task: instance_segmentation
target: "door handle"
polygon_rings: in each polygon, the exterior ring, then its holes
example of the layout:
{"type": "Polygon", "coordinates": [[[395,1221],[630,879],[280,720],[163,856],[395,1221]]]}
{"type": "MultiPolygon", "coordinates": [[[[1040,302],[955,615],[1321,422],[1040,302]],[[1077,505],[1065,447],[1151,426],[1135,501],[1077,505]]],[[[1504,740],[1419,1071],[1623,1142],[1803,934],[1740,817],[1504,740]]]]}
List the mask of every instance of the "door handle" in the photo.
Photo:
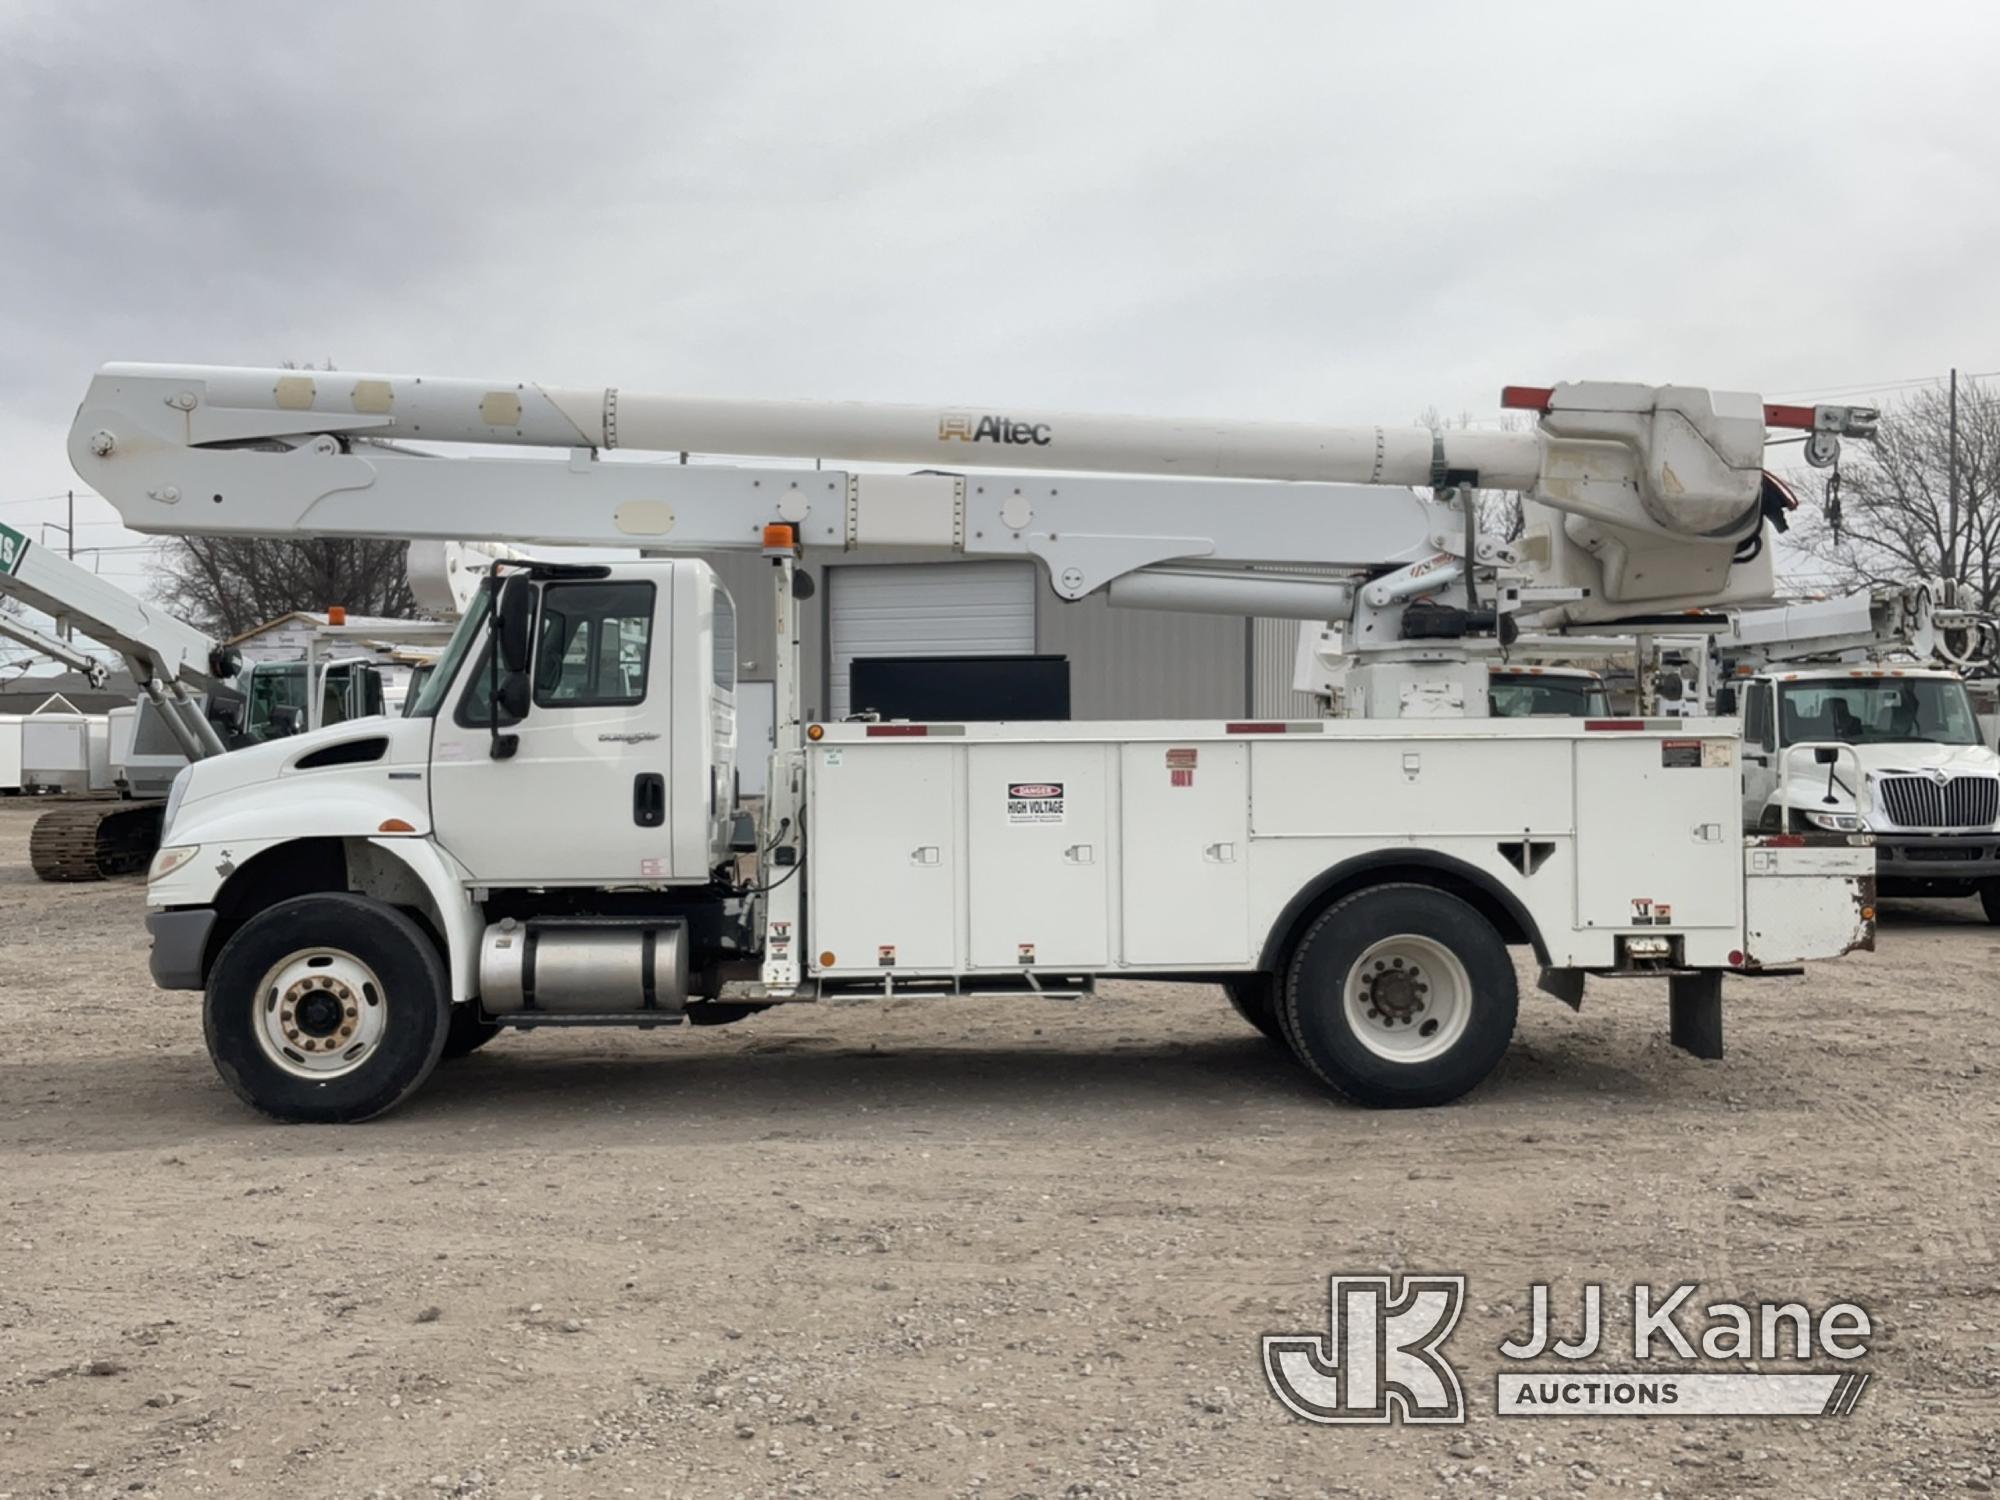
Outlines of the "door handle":
{"type": "Polygon", "coordinates": [[[651,828],[662,826],[665,820],[665,795],[664,778],[661,773],[640,773],[634,776],[633,799],[633,820],[638,827],[651,828]]]}
{"type": "Polygon", "coordinates": [[[1226,864],[1235,863],[1235,846],[1233,842],[1222,842],[1209,845],[1204,850],[1204,858],[1207,862],[1226,864]]]}
{"type": "Polygon", "coordinates": [[[1760,766],[1767,766],[1769,762],[1767,756],[1760,754],[1746,753],[1745,758],[1746,762],[1760,766]]]}
{"type": "Polygon", "coordinates": [[[1064,851],[1064,861],[1074,865],[1090,865],[1094,863],[1094,850],[1092,845],[1086,844],[1072,845],[1064,851]]]}

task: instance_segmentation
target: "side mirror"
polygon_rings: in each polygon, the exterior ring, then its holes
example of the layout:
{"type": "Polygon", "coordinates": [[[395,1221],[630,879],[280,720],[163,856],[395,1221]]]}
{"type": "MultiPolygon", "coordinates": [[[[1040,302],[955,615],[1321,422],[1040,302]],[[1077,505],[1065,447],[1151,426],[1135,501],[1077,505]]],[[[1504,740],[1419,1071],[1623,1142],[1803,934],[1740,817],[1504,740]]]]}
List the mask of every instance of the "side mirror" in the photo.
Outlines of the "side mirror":
{"type": "Polygon", "coordinates": [[[303,723],[303,713],[299,708],[289,705],[276,705],[271,710],[271,732],[274,737],[284,737],[299,733],[303,723]]]}
{"type": "Polygon", "coordinates": [[[1831,746],[1817,746],[1814,751],[1814,759],[1818,764],[1831,766],[1836,763],[1839,757],[1838,748],[1831,746]]]}
{"type": "Polygon", "coordinates": [[[526,717],[530,704],[530,684],[526,670],[510,670],[501,677],[497,686],[496,701],[503,722],[514,723],[526,717]]]}
{"type": "Polygon", "coordinates": [[[1669,671],[1661,673],[1656,682],[1656,688],[1659,698],[1668,701],[1680,701],[1684,695],[1686,686],[1678,673],[1669,671]]]}
{"type": "Polygon", "coordinates": [[[508,576],[501,582],[496,610],[497,650],[500,664],[508,674],[525,674],[530,666],[534,604],[532,587],[525,576],[517,573],[508,576]]]}
{"type": "Polygon", "coordinates": [[[1738,711],[1737,694],[1736,689],[1730,685],[1717,688],[1715,699],[1715,707],[1717,715],[1726,717],[1735,715],[1738,711]]]}

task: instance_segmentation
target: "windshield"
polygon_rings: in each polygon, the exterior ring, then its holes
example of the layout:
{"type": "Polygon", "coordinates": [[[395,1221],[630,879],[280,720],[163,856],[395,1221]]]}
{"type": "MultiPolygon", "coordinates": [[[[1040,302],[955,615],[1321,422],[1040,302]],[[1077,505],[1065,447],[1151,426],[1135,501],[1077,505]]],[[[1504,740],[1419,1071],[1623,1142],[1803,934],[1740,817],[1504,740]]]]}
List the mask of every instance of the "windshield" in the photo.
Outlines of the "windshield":
{"type": "Polygon", "coordinates": [[[1915,742],[1954,745],[1981,744],[1977,720],[1962,682],[1944,678],[1874,678],[1870,677],[1781,683],[1778,710],[1783,744],[1790,745],[1806,741],[1836,741],[1854,745],[1915,742]]]}
{"type": "Polygon", "coordinates": [[[1494,674],[1490,680],[1491,714],[1496,717],[1556,716],[1563,717],[1608,716],[1608,701],[1602,684],[1592,679],[1580,677],[1494,674]]]}
{"type": "Polygon", "coordinates": [[[414,718],[435,717],[465,658],[480,635],[491,606],[492,590],[490,586],[481,588],[473,603],[461,620],[443,654],[422,685],[420,693],[407,716],[414,718]]]}

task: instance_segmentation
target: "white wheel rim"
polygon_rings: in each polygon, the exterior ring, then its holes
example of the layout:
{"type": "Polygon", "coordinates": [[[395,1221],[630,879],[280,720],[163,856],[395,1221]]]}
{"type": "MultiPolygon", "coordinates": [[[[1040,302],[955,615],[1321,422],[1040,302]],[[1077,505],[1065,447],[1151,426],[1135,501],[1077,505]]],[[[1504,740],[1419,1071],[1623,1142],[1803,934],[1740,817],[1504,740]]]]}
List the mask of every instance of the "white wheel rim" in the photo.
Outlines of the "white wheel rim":
{"type": "Polygon", "coordinates": [[[1351,967],[1344,986],[1344,1007],[1350,1030],[1369,1051],[1386,1060],[1404,1065],[1426,1062],[1446,1053],[1465,1034],[1472,1008],[1472,988],[1465,967],[1449,948],[1431,939],[1415,935],[1397,935],[1372,944],[1351,967]]]}
{"type": "Polygon", "coordinates": [[[387,996],[374,971],[352,954],[335,948],[311,948],[288,955],[268,971],[258,990],[254,1029],[260,1046],[274,1065],[295,1076],[321,1083],[355,1071],[374,1055],[387,1029],[387,996]]]}

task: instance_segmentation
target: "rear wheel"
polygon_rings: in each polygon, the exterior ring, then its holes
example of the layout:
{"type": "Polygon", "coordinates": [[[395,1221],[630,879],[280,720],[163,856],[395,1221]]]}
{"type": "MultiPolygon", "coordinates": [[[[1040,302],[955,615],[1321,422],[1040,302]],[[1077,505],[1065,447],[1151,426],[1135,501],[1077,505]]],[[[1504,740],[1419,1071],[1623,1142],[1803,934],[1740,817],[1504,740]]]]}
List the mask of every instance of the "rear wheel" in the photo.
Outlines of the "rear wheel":
{"type": "Polygon", "coordinates": [[[204,1007],[205,1032],[211,1057],[224,1080],[246,1103],[280,1120],[328,1123],[362,1121],[400,1104],[429,1074],[443,1053],[451,1017],[444,965],[435,947],[417,923],[393,907],[350,893],[323,893],[288,899],[253,917],[228,941],[211,971],[204,1007]]]}
{"type": "Polygon", "coordinates": [[[1270,1040],[1280,1045],[1287,1045],[1279,1014],[1279,986],[1275,976],[1263,973],[1234,975],[1223,982],[1223,987],[1231,1005],[1242,1018],[1270,1040]]]}
{"type": "Polygon", "coordinates": [[[1375,1107],[1431,1106],[1455,1100],[1483,1080],[1506,1052],[1519,1005],[1516,977],[1505,945],[1490,923],[1456,896],[1417,884],[1396,884],[1368,888],[1338,902],[1315,919],[1295,948],[1281,999],[1287,1036],[1300,1059],[1334,1092],[1375,1107]]]}

